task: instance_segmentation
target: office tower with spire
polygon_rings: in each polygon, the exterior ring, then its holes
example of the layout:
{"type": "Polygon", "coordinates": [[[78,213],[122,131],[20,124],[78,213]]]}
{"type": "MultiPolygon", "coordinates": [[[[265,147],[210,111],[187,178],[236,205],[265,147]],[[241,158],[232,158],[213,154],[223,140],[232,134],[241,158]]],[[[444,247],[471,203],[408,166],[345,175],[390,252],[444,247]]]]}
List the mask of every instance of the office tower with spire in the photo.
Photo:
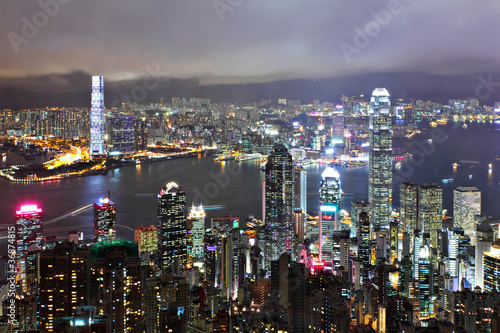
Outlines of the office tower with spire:
{"type": "Polygon", "coordinates": [[[333,241],[332,243],[333,232],[339,230],[337,216],[338,211],[340,210],[341,198],[341,187],[339,174],[333,167],[327,167],[323,173],[320,188],[320,196],[319,200],[320,206],[320,245],[321,253],[320,258],[324,260],[327,267],[332,267],[332,261],[333,241]]]}
{"type": "Polygon", "coordinates": [[[106,240],[114,240],[116,237],[116,205],[108,198],[103,197],[94,203],[94,221],[95,241],[98,242],[106,240]]]}
{"type": "Polygon", "coordinates": [[[175,269],[184,269],[188,262],[187,245],[187,220],[186,195],[182,188],[174,182],[169,182],[161,189],[158,195],[158,220],[157,224],[158,238],[158,253],[159,267],[164,270],[170,268],[175,269]]]}
{"type": "Polygon", "coordinates": [[[105,112],[106,112],[104,104],[104,81],[103,76],[92,76],[91,110],[90,113],[90,155],[95,156],[106,155],[104,138],[105,132],[105,112]]]}
{"type": "Polygon", "coordinates": [[[294,188],[293,166],[292,157],[284,143],[277,142],[274,146],[268,157],[268,161],[266,165],[265,188],[265,254],[264,256],[267,268],[270,268],[270,262],[277,259],[284,252],[290,252],[293,244],[293,212],[294,188]]]}
{"type": "Polygon", "coordinates": [[[390,95],[385,88],[376,88],[373,92],[370,104],[369,132],[369,201],[372,206],[372,224],[378,224],[384,226],[388,226],[391,219],[392,209],[392,127],[390,95]]]}
{"type": "Polygon", "coordinates": [[[454,189],[453,204],[453,213],[454,225],[463,228],[466,235],[473,239],[474,239],[474,215],[481,215],[481,192],[476,186],[460,186],[454,189]]]}

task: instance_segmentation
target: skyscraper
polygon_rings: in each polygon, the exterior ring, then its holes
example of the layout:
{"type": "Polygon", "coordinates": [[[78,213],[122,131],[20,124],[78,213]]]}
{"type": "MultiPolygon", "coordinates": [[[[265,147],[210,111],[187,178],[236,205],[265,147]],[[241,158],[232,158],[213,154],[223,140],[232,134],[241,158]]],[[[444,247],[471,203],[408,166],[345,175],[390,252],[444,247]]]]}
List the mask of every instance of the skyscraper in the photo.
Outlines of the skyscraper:
{"type": "Polygon", "coordinates": [[[192,233],[193,245],[191,254],[194,261],[202,260],[204,251],[203,246],[203,240],[205,232],[205,219],[206,215],[202,205],[195,207],[193,203],[192,208],[187,218],[188,222],[190,222],[192,229],[192,233]]]}
{"type": "Polygon", "coordinates": [[[16,264],[21,284],[21,289],[23,292],[27,292],[27,263],[26,261],[28,248],[32,245],[41,245],[43,230],[43,225],[42,220],[43,214],[42,209],[35,204],[31,204],[27,205],[22,205],[19,210],[16,211],[16,264]]]}
{"type": "Polygon", "coordinates": [[[430,245],[434,248],[438,249],[438,231],[442,229],[442,195],[443,191],[441,187],[436,184],[430,185],[419,185],[418,208],[418,224],[422,231],[430,234],[430,245]]]}
{"type": "Polygon", "coordinates": [[[468,235],[472,240],[474,237],[474,215],[481,215],[481,191],[474,186],[460,186],[454,189],[453,211],[454,225],[463,228],[466,235],[468,235]]]}
{"type": "Polygon", "coordinates": [[[112,149],[111,152],[114,153],[133,153],[135,150],[135,137],[134,116],[128,115],[116,115],[111,118],[111,134],[110,141],[112,149]]]}
{"type": "Polygon", "coordinates": [[[301,209],[305,214],[307,211],[307,172],[303,168],[299,167],[295,167],[294,170],[294,209],[301,209]]]}
{"type": "Polygon", "coordinates": [[[409,232],[412,236],[414,234],[414,230],[418,228],[417,222],[418,220],[418,186],[415,184],[407,182],[402,182],[399,187],[400,209],[400,218],[401,232],[409,232]]]}
{"type": "Polygon", "coordinates": [[[360,213],[362,212],[366,212],[370,217],[371,213],[371,206],[369,202],[365,201],[351,201],[351,235],[352,237],[356,237],[358,232],[358,228],[360,227],[360,213]]]}
{"type": "Polygon", "coordinates": [[[500,270],[500,239],[497,239],[493,245],[491,245],[490,251],[484,253],[483,262],[483,276],[484,290],[487,292],[500,291],[500,277],[498,273],[500,270]]]}
{"type": "Polygon", "coordinates": [[[147,252],[151,254],[156,253],[158,244],[158,237],[157,228],[152,225],[142,225],[134,230],[134,242],[138,243],[139,253],[147,252]]]}
{"type": "Polygon", "coordinates": [[[90,123],[90,155],[102,155],[106,154],[104,141],[105,127],[105,117],[104,94],[104,81],[103,76],[92,76],[92,91],[91,100],[90,123]]]}
{"type": "Polygon", "coordinates": [[[159,265],[161,269],[167,269],[175,263],[179,265],[182,270],[187,263],[187,223],[186,219],[187,215],[186,201],[186,197],[185,193],[180,186],[173,182],[169,182],[160,191],[158,195],[158,222],[157,226],[158,236],[158,253],[159,265]]]}
{"type": "Polygon", "coordinates": [[[204,236],[204,253],[203,257],[204,263],[205,285],[206,287],[215,285],[216,269],[216,237],[212,229],[206,229],[204,236]]]}
{"type": "Polygon", "coordinates": [[[266,165],[265,200],[265,261],[268,268],[270,267],[270,262],[277,259],[284,251],[291,251],[292,247],[293,233],[293,201],[294,197],[293,184],[293,166],[292,157],[283,143],[276,143],[268,157],[268,161],[266,165]]]}
{"type": "Polygon", "coordinates": [[[392,207],[392,126],[390,97],[388,91],[384,88],[376,88],[373,92],[370,105],[369,138],[369,201],[372,206],[372,224],[379,224],[384,226],[388,226],[391,219],[392,207]]]}
{"type": "Polygon", "coordinates": [[[110,199],[106,198],[101,198],[96,202],[94,204],[94,221],[95,241],[98,242],[106,240],[111,240],[115,239],[116,235],[116,206],[110,199]]]}
{"type": "Polygon", "coordinates": [[[338,172],[334,169],[328,166],[323,173],[320,189],[320,196],[319,200],[321,213],[320,218],[320,233],[321,237],[320,241],[321,257],[325,262],[328,267],[331,267],[332,261],[333,241],[332,243],[333,232],[339,229],[337,223],[337,213],[340,209],[341,197],[340,177],[338,172]]]}

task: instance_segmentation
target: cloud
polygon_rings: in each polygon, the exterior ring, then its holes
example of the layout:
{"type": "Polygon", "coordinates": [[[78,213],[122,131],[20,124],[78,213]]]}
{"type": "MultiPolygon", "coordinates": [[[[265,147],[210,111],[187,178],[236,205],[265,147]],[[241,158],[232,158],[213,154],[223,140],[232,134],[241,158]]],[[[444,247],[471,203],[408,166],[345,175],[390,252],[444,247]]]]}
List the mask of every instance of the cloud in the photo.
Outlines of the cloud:
{"type": "Polygon", "coordinates": [[[146,75],[146,67],[158,65],[173,78],[199,78],[203,84],[224,83],[268,82],[273,80],[302,78],[311,79],[381,72],[424,72],[436,74],[463,74],[498,70],[500,46],[495,40],[500,27],[498,0],[474,2],[462,0],[421,1],[410,0],[392,1],[290,0],[285,1],[271,0],[152,0],[145,2],[130,0],[99,0],[73,1],[59,5],[58,12],[39,28],[34,37],[19,45],[17,54],[9,41],[9,33],[23,37],[23,26],[26,20],[34,24],[34,15],[44,11],[40,4],[54,3],[58,0],[0,1],[0,37],[1,77],[24,77],[57,73],[81,72],[103,75],[109,80],[132,79],[146,75]],[[379,32],[370,38],[367,45],[361,48],[355,45],[356,32],[378,22],[374,15],[395,5],[401,10],[391,16],[386,25],[379,23],[379,32]],[[349,63],[339,46],[343,42],[356,47],[360,52],[353,53],[349,63]],[[222,21],[213,1],[236,4],[223,14],[222,21]]]}

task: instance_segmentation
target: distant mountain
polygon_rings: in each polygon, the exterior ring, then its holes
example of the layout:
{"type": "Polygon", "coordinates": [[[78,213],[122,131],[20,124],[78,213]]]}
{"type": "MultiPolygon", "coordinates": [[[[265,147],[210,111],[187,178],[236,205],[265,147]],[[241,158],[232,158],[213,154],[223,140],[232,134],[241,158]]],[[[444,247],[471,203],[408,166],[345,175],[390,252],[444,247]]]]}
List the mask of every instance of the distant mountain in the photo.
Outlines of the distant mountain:
{"type": "MultiPolygon", "coordinates": [[[[442,76],[423,73],[378,73],[314,80],[297,79],[262,83],[219,85],[200,85],[198,79],[180,79],[162,78],[157,82],[151,79],[145,83],[143,79],[110,82],[105,80],[105,106],[110,107],[128,99],[142,103],[158,103],[162,96],[167,102],[172,97],[190,97],[209,98],[215,102],[229,102],[244,103],[270,98],[274,101],[278,98],[301,100],[304,104],[316,99],[323,101],[339,102],[342,95],[353,96],[363,94],[368,97],[375,87],[386,87],[394,98],[410,98],[446,102],[452,98],[478,98],[483,104],[491,104],[495,101],[500,101],[500,73],[488,73],[442,76]]],[[[49,75],[10,79],[0,77],[0,108],[20,109],[25,108],[63,106],[90,107],[91,75],[79,72],[62,75],[49,75]]]]}

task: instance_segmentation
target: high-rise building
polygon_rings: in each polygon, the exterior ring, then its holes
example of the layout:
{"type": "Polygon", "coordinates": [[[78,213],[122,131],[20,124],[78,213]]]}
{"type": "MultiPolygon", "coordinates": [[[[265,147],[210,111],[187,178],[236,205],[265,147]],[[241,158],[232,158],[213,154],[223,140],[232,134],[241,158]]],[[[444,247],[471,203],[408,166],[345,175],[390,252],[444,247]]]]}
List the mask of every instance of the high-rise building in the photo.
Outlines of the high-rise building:
{"type": "Polygon", "coordinates": [[[401,232],[407,232],[411,235],[414,235],[414,230],[419,228],[418,223],[418,185],[412,183],[406,182],[402,182],[399,187],[400,215],[400,220],[401,232]]]}
{"type": "Polygon", "coordinates": [[[494,244],[492,244],[489,251],[484,253],[483,260],[483,275],[484,291],[489,292],[500,291],[500,275],[497,273],[500,272],[500,239],[497,239],[494,244]]]}
{"type": "Polygon", "coordinates": [[[358,256],[361,261],[365,267],[372,264],[371,263],[371,225],[368,213],[366,212],[361,212],[359,215],[357,233],[357,240],[358,256]]]}
{"type": "Polygon", "coordinates": [[[45,250],[40,254],[40,328],[41,332],[50,332],[54,331],[54,322],[60,317],[65,317],[72,316],[76,308],[81,305],[87,305],[89,301],[90,284],[89,283],[89,250],[86,248],[80,248],[73,242],[66,241],[57,245],[53,249],[45,250]]]}
{"type": "Polygon", "coordinates": [[[370,106],[369,139],[369,201],[372,206],[372,224],[388,225],[391,219],[392,211],[392,128],[390,95],[385,88],[376,88],[373,92],[371,99],[370,106]]]}
{"type": "Polygon", "coordinates": [[[192,233],[193,245],[191,255],[194,261],[202,260],[204,252],[203,245],[203,240],[205,233],[205,219],[206,215],[202,205],[195,207],[193,202],[192,208],[187,218],[188,222],[192,228],[192,233]]]}
{"type": "Polygon", "coordinates": [[[299,167],[295,167],[294,170],[294,209],[301,209],[305,214],[307,211],[307,172],[303,168],[299,167]]]}
{"type": "Polygon", "coordinates": [[[134,116],[130,115],[114,115],[111,119],[110,123],[111,131],[110,139],[111,153],[133,153],[135,150],[135,137],[134,116]]]}
{"type": "Polygon", "coordinates": [[[366,212],[370,217],[371,213],[371,206],[369,202],[365,201],[351,201],[351,235],[352,237],[356,237],[358,232],[358,229],[360,225],[359,220],[361,211],[362,212],[366,212]]]}
{"type": "Polygon", "coordinates": [[[158,222],[157,226],[158,236],[158,251],[159,265],[161,269],[166,269],[174,265],[181,269],[185,268],[188,260],[187,253],[187,220],[186,195],[182,188],[174,182],[169,182],[160,191],[158,195],[158,222]]]}
{"type": "Polygon", "coordinates": [[[419,277],[418,277],[420,292],[420,312],[421,316],[426,317],[428,314],[430,302],[430,297],[432,293],[432,268],[430,255],[430,251],[429,246],[425,245],[420,247],[420,253],[418,263],[419,277]]]}
{"type": "Polygon", "coordinates": [[[104,81],[103,76],[92,76],[92,91],[91,100],[90,123],[90,155],[106,155],[104,138],[105,132],[105,114],[106,112],[104,104],[104,81]]]}
{"type": "Polygon", "coordinates": [[[474,186],[460,186],[454,189],[453,208],[454,225],[463,228],[466,235],[468,235],[472,240],[474,237],[474,215],[481,215],[481,191],[474,186]]]}
{"type": "Polygon", "coordinates": [[[35,204],[30,204],[28,205],[23,205],[16,212],[16,264],[18,271],[18,275],[21,285],[22,292],[28,292],[27,277],[27,251],[30,246],[35,245],[41,246],[41,243],[43,235],[43,214],[42,209],[35,204]]]}
{"type": "Polygon", "coordinates": [[[484,291],[484,278],[483,274],[484,266],[484,254],[489,251],[493,242],[493,232],[492,228],[488,222],[482,221],[477,227],[476,234],[475,257],[475,285],[478,286],[484,291]]]}
{"type": "Polygon", "coordinates": [[[339,173],[331,167],[327,167],[323,173],[320,188],[320,195],[319,199],[320,207],[320,229],[321,240],[320,238],[321,259],[324,260],[327,266],[331,268],[332,260],[333,243],[332,240],[333,232],[339,229],[337,223],[337,213],[340,209],[341,199],[341,186],[339,173]]]}
{"type": "Polygon", "coordinates": [[[295,235],[297,235],[299,243],[303,242],[306,236],[305,225],[305,212],[301,209],[296,209],[298,208],[294,209],[294,231],[295,235]]]}
{"type": "Polygon", "coordinates": [[[134,240],[138,245],[139,249],[139,253],[147,252],[151,254],[156,253],[158,246],[158,237],[157,228],[152,225],[142,225],[134,230],[134,240]]]}
{"type": "Polygon", "coordinates": [[[90,248],[90,302],[92,306],[95,306],[99,314],[106,314],[109,316],[114,332],[138,332],[141,319],[142,294],[141,293],[141,261],[138,255],[138,244],[130,241],[114,240],[108,240],[94,244],[90,248]]]}
{"type": "Polygon", "coordinates": [[[422,231],[430,234],[430,246],[436,249],[438,248],[438,231],[442,229],[442,195],[443,191],[441,187],[436,184],[430,185],[419,185],[418,206],[418,223],[422,231]]]}
{"type": "Polygon", "coordinates": [[[116,235],[116,205],[108,198],[101,198],[96,202],[94,204],[94,223],[95,241],[98,242],[106,240],[111,240],[115,239],[116,235]]]}
{"type": "Polygon", "coordinates": [[[285,146],[280,143],[276,143],[268,157],[268,161],[266,165],[265,200],[265,251],[264,258],[266,263],[266,267],[270,269],[270,262],[279,258],[282,253],[291,251],[293,243],[293,200],[294,196],[293,185],[293,166],[292,157],[285,146]]]}
{"type": "Polygon", "coordinates": [[[206,229],[204,236],[204,253],[203,257],[204,263],[205,285],[207,287],[211,286],[212,288],[215,284],[216,272],[216,249],[217,251],[216,242],[216,237],[212,229],[206,229]]]}
{"type": "Polygon", "coordinates": [[[136,119],[135,120],[135,132],[134,136],[135,144],[135,150],[138,151],[142,151],[147,149],[147,127],[146,118],[138,118],[136,119]]]}

